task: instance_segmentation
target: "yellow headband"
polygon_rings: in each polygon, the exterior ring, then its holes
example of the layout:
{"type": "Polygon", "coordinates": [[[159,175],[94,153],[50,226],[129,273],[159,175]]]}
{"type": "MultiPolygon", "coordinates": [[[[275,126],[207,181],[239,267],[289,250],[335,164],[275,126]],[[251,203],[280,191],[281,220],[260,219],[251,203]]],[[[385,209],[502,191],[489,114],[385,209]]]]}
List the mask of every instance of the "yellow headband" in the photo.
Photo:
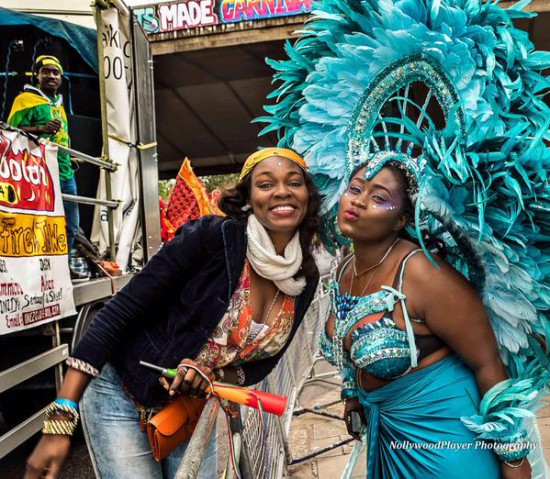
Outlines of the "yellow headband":
{"type": "Polygon", "coordinates": [[[281,148],[265,148],[254,153],[247,158],[240,173],[239,182],[247,175],[248,175],[255,166],[264,160],[271,157],[278,156],[289,160],[297,164],[305,171],[308,170],[304,159],[295,152],[289,149],[281,148]]]}
{"type": "Polygon", "coordinates": [[[35,64],[35,69],[36,73],[39,73],[40,69],[45,66],[53,66],[59,69],[61,74],[63,74],[63,69],[60,62],[56,57],[49,55],[41,55],[36,59],[35,64]]]}

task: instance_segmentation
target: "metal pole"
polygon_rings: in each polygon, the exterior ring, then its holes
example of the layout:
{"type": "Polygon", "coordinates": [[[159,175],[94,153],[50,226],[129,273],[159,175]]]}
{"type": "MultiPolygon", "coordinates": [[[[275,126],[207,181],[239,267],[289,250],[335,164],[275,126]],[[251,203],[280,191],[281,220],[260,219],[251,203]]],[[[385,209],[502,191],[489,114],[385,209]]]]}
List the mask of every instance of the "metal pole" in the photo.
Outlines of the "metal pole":
{"type": "Polygon", "coordinates": [[[110,0],[110,1],[115,7],[116,8],[126,16],[128,16],[130,15],[130,11],[126,5],[120,0],[110,0]]]}
{"type": "Polygon", "coordinates": [[[105,161],[99,158],[93,157],[82,152],[58,144],[48,139],[39,137],[33,134],[28,133],[18,128],[12,126],[4,122],[0,121],[0,128],[10,131],[15,131],[31,139],[33,142],[38,143],[41,139],[47,143],[55,145],[58,149],[58,150],[67,154],[73,158],[77,158],[82,161],[110,171],[116,171],[119,165],[111,161],[105,161]]]}
{"type": "Polygon", "coordinates": [[[214,425],[216,421],[220,405],[218,398],[211,397],[207,402],[187,447],[186,451],[177,472],[175,479],[195,479],[200,469],[206,448],[210,439],[214,425]]]}
{"type": "Polygon", "coordinates": [[[115,171],[119,165],[110,161],[105,161],[101,159],[97,158],[91,156],[73,149],[65,147],[61,145],[56,144],[59,150],[66,153],[71,157],[75,157],[83,161],[94,165],[103,168],[108,171],[115,171]]]}
{"type": "Polygon", "coordinates": [[[355,440],[353,437],[349,437],[349,438],[342,440],[325,447],[319,449],[300,457],[293,459],[288,465],[294,465],[306,461],[326,452],[330,451],[344,445],[349,443],[355,440]]]}
{"type": "MultiPolygon", "coordinates": [[[[61,361],[55,367],[55,373],[56,391],[59,392],[63,381],[63,366],[61,361]]],[[[61,338],[60,333],[59,320],[54,322],[54,333],[52,337],[52,344],[53,348],[59,347],[61,343],[61,338]]]]}
{"type": "MultiPolygon", "coordinates": [[[[244,446],[241,434],[239,433],[232,434],[231,429],[228,429],[228,433],[230,436],[230,440],[233,441],[234,452],[234,456],[237,463],[237,468],[239,468],[239,460],[241,453],[242,449],[244,446]]],[[[231,453],[228,454],[226,479],[237,479],[237,473],[234,469],[231,459],[231,453]]]]}
{"type": "MultiPolygon", "coordinates": [[[[97,28],[97,38],[99,82],[102,134],[103,150],[104,157],[110,160],[109,147],[108,127],[107,120],[106,91],[104,72],[104,51],[102,37],[102,26],[100,5],[95,2],[94,9],[94,15],[97,28]]],[[[114,260],[116,256],[114,229],[114,219],[112,209],[107,209],[109,245],[109,251],[110,259],[114,260]]],[[[111,171],[105,170],[105,184],[107,200],[112,200],[111,171]]]]}
{"type": "MultiPolygon", "coordinates": [[[[236,433],[240,435],[242,441],[242,445],[239,458],[239,468],[242,479],[259,479],[255,473],[253,464],[251,458],[251,451],[248,449],[245,435],[242,412],[245,407],[239,407],[239,413],[236,417],[231,419],[230,424],[230,430],[232,434],[236,433]]],[[[255,444],[254,447],[260,447],[260,445],[255,444]]]]}
{"type": "Polygon", "coordinates": [[[119,205],[118,201],[101,200],[99,199],[81,196],[65,194],[61,194],[64,201],[69,201],[83,204],[105,206],[111,209],[116,209],[119,205]]]}

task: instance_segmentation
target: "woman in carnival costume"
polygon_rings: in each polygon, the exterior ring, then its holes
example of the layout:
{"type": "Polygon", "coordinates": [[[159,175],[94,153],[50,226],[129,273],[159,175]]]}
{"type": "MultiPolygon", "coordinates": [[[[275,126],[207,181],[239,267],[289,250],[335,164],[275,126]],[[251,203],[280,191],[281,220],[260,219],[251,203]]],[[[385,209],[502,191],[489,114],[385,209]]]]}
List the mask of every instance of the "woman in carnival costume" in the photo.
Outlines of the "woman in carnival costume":
{"type": "MultiPolygon", "coordinates": [[[[322,337],[322,351],[341,371],[348,429],[354,409],[363,415],[368,478],[546,478],[547,467],[542,457],[534,413],[549,386],[550,234],[550,188],[546,174],[550,167],[550,151],[543,142],[548,139],[550,111],[541,99],[550,82],[539,73],[550,66],[550,54],[534,51],[526,33],[514,28],[512,20],[534,16],[521,10],[527,1],[505,10],[493,3],[476,0],[321,0],[295,45],[286,47],[290,59],[271,63],[281,84],[271,96],[278,102],[265,108],[271,115],[260,120],[270,123],[264,131],[278,131],[281,144],[302,153],[324,198],[321,210],[325,244],[332,248],[352,240],[356,252],[343,260],[332,286],[332,313],[322,337]],[[427,237],[435,238],[446,259],[431,250],[427,237]]],[[[350,475],[358,456],[356,450],[345,473],[350,475]]]]}
{"type": "MultiPolygon", "coordinates": [[[[266,148],[255,153],[246,160],[237,185],[222,194],[218,205],[227,217],[211,215],[184,224],[175,235],[147,264],[99,313],[67,361],[68,369],[58,397],[47,409],[42,438],[28,460],[25,478],[57,477],[70,446],[70,440],[79,419],[78,404],[80,400],[84,432],[97,476],[103,478],[174,478],[189,441],[185,441],[160,462],[155,462],[147,436],[143,431],[144,422],[177,395],[203,396],[210,379],[246,386],[255,384],[268,376],[288,347],[314,296],[319,276],[311,251],[313,236],[318,223],[319,194],[307,172],[304,160],[293,151],[282,148],[266,148]],[[139,365],[141,360],[167,368],[177,368],[177,375],[171,383],[139,365]]],[[[215,433],[206,452],[199,476],[209,479],[217,477],[215,433]]]]}

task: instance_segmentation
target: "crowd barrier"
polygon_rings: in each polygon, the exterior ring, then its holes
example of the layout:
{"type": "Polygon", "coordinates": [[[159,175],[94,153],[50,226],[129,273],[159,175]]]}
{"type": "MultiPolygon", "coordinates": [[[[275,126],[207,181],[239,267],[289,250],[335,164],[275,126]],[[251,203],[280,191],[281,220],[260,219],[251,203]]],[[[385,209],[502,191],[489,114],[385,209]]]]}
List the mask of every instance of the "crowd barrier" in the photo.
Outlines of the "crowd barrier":
{"type": "Polygon", "coordinates": [[[318,358],[318,338],[329,314],[328,275],[322,277],[315,297],[296,335],[286,353],[269,376],[253,388],[288,396],[288,405],[284,415],[280,417],[270,414],[263,414],[263,422],[257,410],[242,406],[237,410],[238,414],[230,420],[229,427],[226,415],[216,398],[211,398],[202,414],[189,446],[180,466],[176,479],[195,479],[200,469],[204,452],[212,434],[216,433],[218,445],[218,477],[233,478],[238,475],[231,465],[228,427],[231,431],[232,444],[238,464],[239,475],[244,479],[280,479],[286,472],[286,468],[292,459],[288,442],[288,436],[298,396],[306,381],[311,378],[312,369],[318,358]]]}

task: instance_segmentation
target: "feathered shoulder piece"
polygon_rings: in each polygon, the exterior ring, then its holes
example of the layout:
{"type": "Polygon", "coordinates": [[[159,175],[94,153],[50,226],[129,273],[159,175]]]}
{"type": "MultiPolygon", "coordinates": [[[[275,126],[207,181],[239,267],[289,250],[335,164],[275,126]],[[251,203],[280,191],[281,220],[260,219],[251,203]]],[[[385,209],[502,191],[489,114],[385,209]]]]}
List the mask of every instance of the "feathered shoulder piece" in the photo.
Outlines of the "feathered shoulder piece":
{"type": "Polygon", "coordinates": [[[337,204],[355,168],[366,163],[372,171],[389,156],[412,164],[419,174],[415,224],[417,240],[421,241],[420,228],[429,230],[447,244],[449,262],[473,282],[484,301],[511,377],[531,378],[529,384],[539,390],[548,386],[550,315],[550,150],[544,143],[550,140],[550,110],[542,98],[550,83],[540,72],[550,67],[550,53],[535,51],[526,33],[514,27],[514,20],[535,16],[521,9],[529,3],[523,0],[506,11],[490,0],[320,0],[294,45],[286,44],[288,60],[268,61],[275,70],[276,90],[268,97],[276,103],[265,107],[269,115],[258,119],[268,124],[263,132],[277,131],[280,146],[292,148],[305,157],[309,170],[324,198],[322,213],[324,241],[330,247],[343,242],[334,223],[337,204]]]}

